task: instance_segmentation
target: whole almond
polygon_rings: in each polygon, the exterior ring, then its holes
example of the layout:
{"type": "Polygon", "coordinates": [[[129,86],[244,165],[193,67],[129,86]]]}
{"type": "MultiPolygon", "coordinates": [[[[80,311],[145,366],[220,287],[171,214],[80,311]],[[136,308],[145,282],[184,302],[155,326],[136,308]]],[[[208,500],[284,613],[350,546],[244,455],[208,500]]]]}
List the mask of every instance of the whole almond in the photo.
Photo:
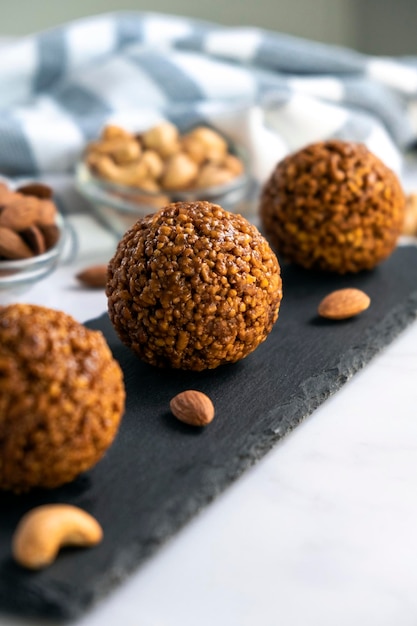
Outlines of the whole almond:
{"type": "Polygon", "coordinates": [[[48,186],[42,183],[34,182],[33,183],[29,183],[18,188],[16,191],[26,196],[33,196],[42,199],[49,199],[52,197],[53,193],[52,189],[48,186]]]}
{"type": "Polygon", "coordinates": [[[213,420],[215,411],[211,399],[205,394],[199,391],[193,390],[187,390],[176,395],[170,402],[170,407],[173,414],[177,419],[189,425],[196,426],[205,426],[213,420]]]}
{"type": "Polygon", "coordinates": [[[97,288],[103,288],[106,286],[107,278],[107,264],[98,265],[90,266],[86,268],[77,274],[76,277],[82,284],[88,287],[97,288]]]}
{"type": "Polygon", "coordinates": [[[55,224],[47,224],[45,225],[39,225],[39,229],[42,233],[45,241],[46,250],[48,250],[54,246],[58,241],[60,237],[60,231],[59,227],[55,224]]]}
{"type": "Polygon", "coordinates": [[[45,238],[42,232],[39,227],[33,225],[28,228],[20,232],[20,234],[24,240],[29,246],[35,255],[43,254],[46,250],[46,245],[45,238]]]}
{"type": "Polygon", "coordinates": [[[19,197],[16,193],[9,189],[5,184],[1,183],[0,184],[0,206],[3,207],[15,198],[19,197]]]}
{"type": "Polygon", "coordinates": [[[6,227],[0,226],[0,256],[10,260],[15,260],[33,257],[33,252],[24,241],[21,236],[14,231],[6,227]]]}
{"type": "Polygon", "coordinates": [[[0,225],[18,232],[27,228],[33,224],[38,217],[39,209],[39,200],[35,198],[23,197],[18,197],[14,199],[3,208],[0,214],[0,225]]]}
{"type": "Polygon", "coordinates": [[[320,303],[318,309],[318,314],[326,319],[341,320],[353,317],[366,310],[369,306],[371,301],[368,295],[364,292],[355,288],[347,288],[334,291],[326,296],[320,303]]]}
{"type": "Polygon", "coordinates": [[[56,220],[57,213],[57,209],[54,203],[51,200],[45,199],[43,200],[38,200],[38,213],[37,217],[35,221],[38,226],[45,226],[54,224],[56,220]]]}

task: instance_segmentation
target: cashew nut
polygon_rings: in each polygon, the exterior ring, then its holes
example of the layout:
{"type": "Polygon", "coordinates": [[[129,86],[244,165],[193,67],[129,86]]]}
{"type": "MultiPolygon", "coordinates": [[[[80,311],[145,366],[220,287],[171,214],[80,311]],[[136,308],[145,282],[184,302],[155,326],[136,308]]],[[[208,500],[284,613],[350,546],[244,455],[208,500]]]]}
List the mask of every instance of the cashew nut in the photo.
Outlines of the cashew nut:
{"type": "Polygon", "coordinates": [[[164,163],[162,159],[158,153],[154,150],[145,150],[142,155],[141,160],[147,164],[149,176],[157,180],[162,174],[164,167],[164,163]]]}
{"type": "Polygon", "coordinates": [[[138,142],[133,139],[132,140],[126,141],[123,140],[118,143],[114,142],[114,146],[110,153],[116,163],[123,164],[130,163],[137,160],[140,156],[141,152],[141,148],[138,142]]]}
{"type": "Polygon", "coordinates": [[[195,182],[195,187],[201,189],[225,184],[237,176],[231,171],[231,170],[219,167],[213,163],[208,163],[201,168],[198,176],[195,182]]]}
{"type": "Polygon", "coordinates": [[[154,179],[150,178],[145,178],[138,181],[139,182],[135,185],[135,187],[145,191],[153,193],[161,191],[160,190],[160,188],[158,184],[154,179]]]}
{"type": "Polygon", "coordinates": [[[146,179],[148,174],[148,168],[146,164],[141,162],[134,162],[123,167],[116,164],[114,162],[111,158],[105,155],[100,155],[100,157],[92,162],[90,157],[89,163],[99,175],[106,179],[122,185],[135,186],[141,187],[142,181],[146,179]]]}
{"type": "Polygon", "coordinates": [[[82,509],[71,505],[55,504],[40,506],[30,511],[22,518],[17,527],[12,540],[12,551],[14,559],[22,566],[31,569],[39,569],[50,565],[55,559],[61,547],[66,546],[91,547],[97,544],[102,540],[103,534],[102,528],[94,518],[82,509]]]}
{"type": "Polygon", "coordinates": [[[125,139],[125,140],[134,139],[133,135],[126,130],[118,126],[114,125],[108,125],[102,130],[101,137],[102,140],[125,139]]]}
{"type": "Polygon", "coordinates": [[[198,166],[191,158],[184,153],[179,153],[174,155],[167,161],[165,171],[162,177],[161,182],[163,189],[180,190],[189,187],[196,177],[198,172],[198,166]]]}
{"type": "Polygon", "coordinates": [[[205,144],[197,138],[190,135],[185,135],[182,140],[182,148],[190,157],[194,161],[200,166],[207,158],[207,152],[205,144]]]}
{"type": "Polygon", "coordinates": [[[101,176],[109,180],[116,182],[120,175],[120,167],[116,165],[110,157],[106,155],[99,155],[95,153],[90,153],[87,158],[87,161],[90,166],[96,172],[101,176]]]}
{"type": "Polygon", "coordinates": [[[164,158],[165,158],[179,151],[179,132],[176,126],[169,122],[164,122],[150,129],[142,134],[142,141],[145,147],[156,151],[164,158]]]}
{"type": "Polygon", "coordinates": [[[189,142],[189,150],[191,145],[194,149],[194,154],[196,154],[197,148],[197,141],[201,146],[205,153],[205,159],[215,162],[222,162],[227,153],[228,148],[227,143],[219,133],[207,127],[198,127],[194,129],[184,137],[185,145],[187,145],[187,141],[189,142]]]}
{"type": "Polygon", "coordinates": [[[93,142],[88,146],[89,153],[96,153],[111,156],[116,163],[121,164],[129,163],[138,159],[141,153],[141,148],[139,144],[135,139],[118,138],[110,140],[93,142]]]}
{"type": "Polygon", "coordinates": [[[119,181],[122,184],[128,185],[142,189],[147,188],[150,190],[158,190],[159,188],[149,176],[149,169],[147,163],[141,160],[119,169],[123,175],[119,181]]]}
{"type": "Polygon", "coordinates": [[[236,156],[232,154],[227,154],[222,164],[224,168],[230,170],[235,176],[239,176],[243,171],[243,164],[241,160],[236,156]]]}

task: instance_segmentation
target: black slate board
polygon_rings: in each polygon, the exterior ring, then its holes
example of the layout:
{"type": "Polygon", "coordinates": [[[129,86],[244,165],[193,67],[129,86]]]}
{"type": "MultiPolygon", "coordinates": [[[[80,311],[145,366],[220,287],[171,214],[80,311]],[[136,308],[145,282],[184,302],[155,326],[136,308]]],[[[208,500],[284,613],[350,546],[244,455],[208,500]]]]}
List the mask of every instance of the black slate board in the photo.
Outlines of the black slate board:
{"type": "Polygon", "coordinates": [[[193,515],[210,501],[348,379],[417,316],[417,247],[398,248],[391,258],[374,271],[351,277],[342,277],[314,274],[289,266],[283,268],[284,297],[278,322],[266,342],[243,362],[200,373],[157,370],[141,362],[116,339],[106,315],[89,323],[90,327],[103,330],[115,355],[124,369],[127,392],[127,408],[118,437],[104,459],[92,470],[69,485],[50,492],[41,491],[24,496],[0,495],[0,609],[23,613],[72,618],[105,593],[155,550],[193,515]],[[50,502],[73,503],[91,512],[103,524],[105,539],[99,547],[89,550],[65,550],[50,568],[39,572],[27,572],[13,563],[10,552],[11,535],[20,517],[33,506],[50,502]],[[316,308],[322,297],[332,289],[353,286],[364,289],[373,300],[370,309],[356,318],[343,322],[327,322],[316,317],[316,308]],[[186,388],[195,388],[210,394],[218,414],[209,428],[196,430],[177,422],[169,412],[169,399],[186,388]]]}

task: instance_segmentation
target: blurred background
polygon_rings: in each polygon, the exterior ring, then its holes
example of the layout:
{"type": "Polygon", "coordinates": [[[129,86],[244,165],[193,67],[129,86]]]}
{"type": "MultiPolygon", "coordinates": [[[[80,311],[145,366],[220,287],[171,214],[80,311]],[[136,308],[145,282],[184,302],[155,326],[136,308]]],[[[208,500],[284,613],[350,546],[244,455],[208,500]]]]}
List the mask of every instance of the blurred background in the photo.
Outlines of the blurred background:
{"type": "Polygon", "coordinates": [[[413,55],[417,53],[417,0],[254,0],[250,1],[236,0],[222,0],[218,2],[202,0],[126,0],[118,2],[107,0],[73,0],[66,2],[55,0],[0,0],[1,13],[0,32],[1,36],[24,35],[81,17],[98,13],[120,10],[154,11],[189,16],[228,25],[248,25],[260,27],[328,43],[351,47],[366,53],[380,55],[413,55]]]}

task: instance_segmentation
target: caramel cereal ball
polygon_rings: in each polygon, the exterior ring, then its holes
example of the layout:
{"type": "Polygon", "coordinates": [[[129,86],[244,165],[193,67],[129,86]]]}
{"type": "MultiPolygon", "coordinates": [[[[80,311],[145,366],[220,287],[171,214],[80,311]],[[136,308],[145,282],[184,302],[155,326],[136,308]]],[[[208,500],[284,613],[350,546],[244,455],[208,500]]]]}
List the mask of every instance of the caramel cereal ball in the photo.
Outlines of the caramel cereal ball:
{"type": "Polygon", "coordinates": [[[114,439],[124,408],[125,394],[122,373],[101,333],[87,329],[63,312],[29,304],[14,304],[0,308],[0,488],[20,492],[35,487],[53,488],[68,482],[97,463],[114,439]]]}
{"type": "Polygon", "coordinates": [[[202,370],[244,358],[265,340],[277,318],[282,294],[279,264],[269,245],[254,226],[241,216],[227,212],[219,206],[208,202],[176,202],[168,205],[156,213],[139,220],[123,237],[110,264],[107,291],[110,318],[122,341],[148,363],[160,367],[168,366],[191,370],[202,370]]]}
{"type": "Polygon", "coordinates": [[[305,268],[329,271],[341,274],[372,268],[389,256],[395,247],[403,226],[405,197],[399,181],[395,174],[362,144],[332,140],[313,144],[287,157],[278,164],[263,189],[260,205],[260,216],[265,233],[280,256],[305,268]]]}

